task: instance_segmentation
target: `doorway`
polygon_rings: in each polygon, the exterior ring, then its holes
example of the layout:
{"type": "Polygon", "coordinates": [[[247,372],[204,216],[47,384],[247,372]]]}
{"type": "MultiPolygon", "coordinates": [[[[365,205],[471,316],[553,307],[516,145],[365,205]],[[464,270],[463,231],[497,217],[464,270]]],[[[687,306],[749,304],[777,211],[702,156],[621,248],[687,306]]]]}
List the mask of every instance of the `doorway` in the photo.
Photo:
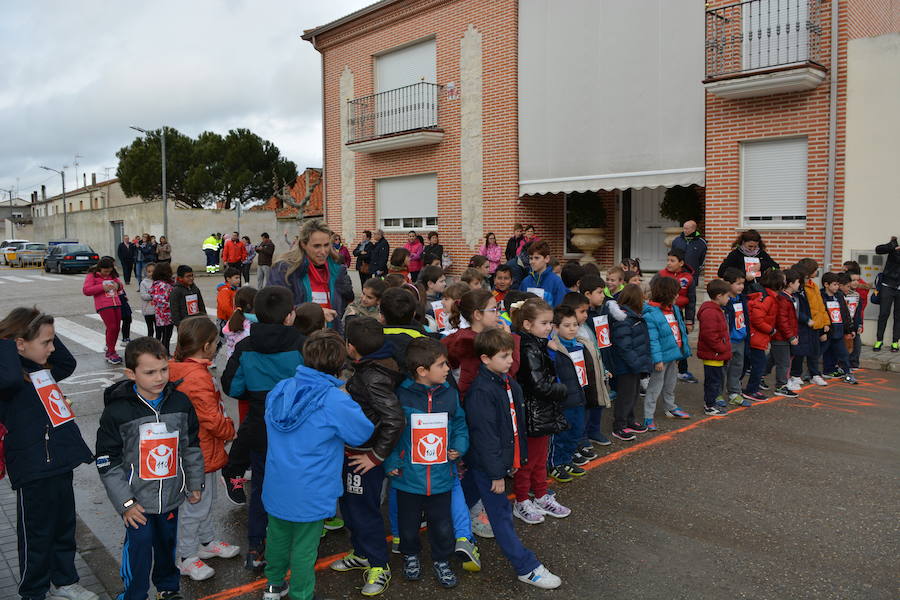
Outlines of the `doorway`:
{"type": "Polygon", "coordinates": [[[663,187],[629,190],[629,218],[627,222],[630,229],[628,239],[630,243],[628,248],[623,248],[623,252],[628,252],[628,256],[640,260],[642,270],[651,273],[661,269],[665,266],[668,247],[663,243],[666,236],[664,229],[671,227],[679,227],[679,223],[660,217],[659,209],[667,188],[663,187]]]}
{"type": "Polygon", "coordinates": [[[113,251],[112,255],[116,256],[115,255],[120,243],[122,243],[124,235],[124,221],[110,221],[113,231],[113,251]]]}

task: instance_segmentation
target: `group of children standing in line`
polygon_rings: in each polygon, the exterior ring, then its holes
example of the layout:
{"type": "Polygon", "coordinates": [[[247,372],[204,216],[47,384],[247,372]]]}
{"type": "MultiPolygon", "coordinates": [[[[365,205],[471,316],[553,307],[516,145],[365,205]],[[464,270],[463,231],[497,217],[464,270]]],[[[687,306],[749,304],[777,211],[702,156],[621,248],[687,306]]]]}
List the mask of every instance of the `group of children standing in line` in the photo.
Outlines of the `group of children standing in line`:
{"type": "MultiPolygon", "coordinates": [[[[688,339],[694,320],[691,276],[678,249],[647,285],[635,260],[605,271],[568,262],[556,274],[545,242],[529,247],[527,272],[501,264],[491,277],[450,284],[438,265],[425,265],[413,286],[402,274],[366,281],[360,298],[345,310],[342,339],[331,321],[334,315],[311,303],[295,307],[289,289],[240,287],[240,274],[227,271],[217,294],[218,324],[208,317],[189,268],[179,266],[175,283],[168,264],[158,264],[140,290],[152,307],[156,336],[131,340],[125,348],[125,379],[106,389],[94,460],[110,499],[127,527],[122,570],[125,600],[146,598],[152,578],[159,600],[180,599],[179,578],[208,579],[215,571],[204,559],[237,557],[241,549],[219,539],[211,513],[218,479],[223,479],[229,501],[248,505],[248,547],[244,566],[265,571],[265,600],[314,598],[317,545],[327,530],[347,525],[353,550],[330,566],[335,571],[363,570],[365,597],[383,594],[392,578],[381,507],[386,498],[393,552],[402,555],[402,576],[411,582],[423,577],[419,526],[426,521],[432,573],[442,587],[457,586],[453,557],[469,572],[482,569],[476,537],[494,537],[521,582],[548,590],[562,583],[515,534],[514,517],[530,525],[572,514],[548,488],[548,476],[562,484],[585,475],[596,445],[612,444],[601,429],[603,409],[613,407],[612,436],[625,442],[658,428],[654,419],[660,395],[667,418],[691,418],[675,401],[678,362],[692,355],[688,339]],[[219,385],[209,370],[225,337],[227,364],[219,385]],[[239,402],[238,422],[226,415],[220,389],[239,402]],[[171,359],[167,342],[177,325],[177,346],[171,359]],[[643,395],[642,421],[634,408],[643,395]],[[249,498],[244,473],[252,472],[249,498]],[[514,502],[506,497],[509,479],[514,502]]],[[[852,372],[864,307],[857,264],[823,276],[821,291],[813,281],[819,265],[807,258],[786,271],[769,270],[758,279],[735,268],[707,284],[708,300],[698,309],[698,357],[703,361],[705,415],[723,417],[729,404],[745,406],[764,399],[765,372],[774,367],[776,393],[796,396],[805,364],[812,382],[824,386],[826,376],[856,383],[852,372]]],[[[21,533],[37,540],[19,560],[37,569],[61,562],[46,527],[57,527],[56,538],[69,539],[68,520],[74,516],[70,471],[90,458],[67,402],[57,405],[47,398],[63,397],[55,382],[74,372],[74,360],[53,332],[53,317],[18,308],[0,323],[2,359],[20,363],[27,381],[0,381],[17,403],[44,410],[54,428],[38,432],[8,420],[7,450],[37,464],[42,458],[26,437],[45,435],[46,463],[36,471],[59,480],[65,501],[45,506],[44,490],[28,488],[28,476],[11,466],[10,474],[24,502],[44,507],[41,521],[25,522],[21,533]]],[[[92,296],[107,328],[107,358],[112,363],[125,294],[112,266],[103,258],[85,280],[84,293],[92,296]]],[[[69,572],[54,567],[23,581],[22,598],[42,598],[51,585],[60,599],[94,600],[69,572]]]]}

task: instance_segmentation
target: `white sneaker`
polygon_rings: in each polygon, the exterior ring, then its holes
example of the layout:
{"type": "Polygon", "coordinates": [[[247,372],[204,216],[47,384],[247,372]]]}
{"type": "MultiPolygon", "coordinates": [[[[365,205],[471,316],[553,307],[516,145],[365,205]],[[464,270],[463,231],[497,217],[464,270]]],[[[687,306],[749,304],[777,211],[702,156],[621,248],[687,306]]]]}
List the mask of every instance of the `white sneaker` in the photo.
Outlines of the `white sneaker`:
{"type": "Polygon", "coordinates": [[[802,388],[803,382],[799,377],[790,377],[786,385],[789,390],[794,391],[798,391],[802,388]]]}
{"type": "Polygon", "coordinates": [[[555,495],[546,494],[542,497],[533,499],[533,504],[538,511],[555,518],[565,518],[571,514],[571,509],[560,504],[556,499],[555,495]]]}
{"type": "Polygon", "coordinates": [[[77,583],[74,583],[66,586],[56,587],[51,588],[48,598],[48,600],[98,600],[98,595],[86,589],[77,583]]]}
{"type": "Polygon", "coordinates": [[[518,576],[518,580],[542,589],[554,589],[559,587],[562,583],[560,578],[552,573],[542,564],[531,572],[525,575],[518,576]]]}
{"type": "Polygon", "coordinates": [[[215,573],[214,569],[208,565],[196,556],[184,559],[180,564],[179,569],[181,575],[190,577],[193,581],[202,581],[211,578],[215,573]]]}
{"type": "Polygon", "coordinates": [[[198,554],[198,558],[205,559],[217,557],[220,558],[231,558],[237,556],[240,551],[240,547],[232,545],[222,541],[215,540],[205,545],[201,545],[198,554]]]}
{"type": "Polygon", "coordinates": [[[816,385],[823,386],[827,386],[828,384],[824,379],[824,378],[819,375],[818,375],[811,377],[811,382],[815,384],[816,385]]]}
{"type": "Polygon", "coordinates": [[[522,502],[514,502],[512,512],[513,516],[521,520],[530,525],[539,524],[544,522],[543,511],[539,509],[531,499],[529,499],[522,502]]]}
{"type": "Polygon", "coordinates": [[[493,538],[495,537],[488,517],[486,512],[482,511],[472,516],[472,532],[476,535],[483,538],[493,538]]]}

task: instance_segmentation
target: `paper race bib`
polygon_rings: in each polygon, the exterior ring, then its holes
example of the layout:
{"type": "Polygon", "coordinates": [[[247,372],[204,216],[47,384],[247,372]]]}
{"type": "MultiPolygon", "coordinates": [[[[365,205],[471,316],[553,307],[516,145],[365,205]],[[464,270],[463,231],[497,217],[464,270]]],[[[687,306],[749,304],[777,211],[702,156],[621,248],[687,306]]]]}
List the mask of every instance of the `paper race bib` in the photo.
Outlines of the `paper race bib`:
{"type": "Polygon", "coordinates": [[[117,286],[114,281],[104,281],[103,285],[105,292],[104,292],[106,297],[115,297],[117,294],[117,286]]]}
{"type": "Polygon", "coordinates": [[[582,387],[586,387],[588,384],[588,380],[584,355],[583,350],[577,350],[570,353],[570,358],[574,364],[579,383],[582,387]]]}
{"type": "Polygon", "coordinates": [[[529,287],[526,291],[530,293],[534,294],[539,298],[544,299],[542,300],[548,301],[544,288],[534,287],[529,287]]]}
{"type": "Polygon", "coordinates": [[[431,465],[447,463],[448,423],[448,413],[441,413],[415,413],[410,416],[411,428],[411,463],[419,465],[431,465]]]}
{"type": "Polygon", "coordinates": [[[599,348],[607,348],[611,346],[609,325],[607,315],[601,315],[593,318],[594,327],[597,341],[599,348]]]}
{"type": "Polygon", "coordinates": [[[328,292],[322,292],[312,291],[312,302],[324,306],[330,305],[329,304],[328,292]]]}
{"type": "Polygon", "coordinates": [[[831,301],[826,301],[826,307],[832,324],[840,324],[842,323],[840,307],[839,303],[836,299],[831,301]]]}
{"type": "Polygon", "coordinates": [[[761,265],[759,257],[746,257],[745,255],[744,260],[745,270],[746,274],[755,277],[761,277],[761,265]]]}
{"type": "Polygon", "coordinates": [[[666,320],[669,325],[673,335],[675,338],[680,348],[682,344],[681,332],[679,324],[674,314],[672,313],[666,313],[665,316],[666,320]]]}
{"type": "Polygon", "coordinates": [[[71,409],[67,400],[49,371],[45,369],[28,374],[31,380],[53,427],[57,427],[69,421],[74,420],[75,416],[71,409]]]}
{"type": "Polygon", "coordinates": [[[735,330],[741,330],[745,328],[745,318],[743,302],[740,302],[734,305],[735,317],[735,330]]]}
{"type": "Polygon", "coordinates": [[[148,481],[169,479],[177,476],[178,466],[178,455],[179,431],[167,432],[165,423],[146,423],[139,426],[139,478],[148,481]]]}
{"type": "Polygon", "coordinates": [[[857,295],[853,296],[847,296],[846,301],[851,319],[855,318],[855,314],[860,302],[860,297],[857,295]]]}
{"type": "Polygon", "coordinates": [[[512,428],[514,436],[518,434],[517,415],[515,405],[511,388],[507,387],[507,390],[506,390],[509,402],[510,416],[512,420],[512,428]]]}
{"type": "Polygon", "coordinates": [[[439,330],[444,330],[448,327],[447,317],[442,301],[432,301],[431,306],[434,314],[436,325],[439,330]]]}
{"type": "Polygon", "coordinates": [[[197,315],[200,312],[198,294],[190,294],[185,296],[186,306],[187,312],[189,316],[197,315]]]}

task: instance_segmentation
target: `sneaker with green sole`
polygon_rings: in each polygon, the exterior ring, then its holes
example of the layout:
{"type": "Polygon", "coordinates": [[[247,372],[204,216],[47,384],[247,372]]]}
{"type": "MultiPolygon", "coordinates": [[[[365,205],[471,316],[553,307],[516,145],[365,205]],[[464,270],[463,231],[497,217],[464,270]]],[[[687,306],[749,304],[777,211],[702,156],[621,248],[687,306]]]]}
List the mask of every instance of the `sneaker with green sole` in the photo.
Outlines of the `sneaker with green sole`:
{"type": "Polygon", "coordinates": [[[455,554],[461,558],[463,569],[469,572],[477,572],[481,570],[481,566],[480,553],[478,548],[474,542],[465,537],[461,537],[456,540],[455,549],[455,554]]]}
{"type": "Polygon", "coordinates": [[[389,568],[375,567],[371,567],[365,573],[365,578],[366,582],[362,588],[361,592],[363,596],[372,597],[382,594],[387,588],[391,579],[391,572],[389,568]]]}
{"type": "Polygon", "coordinates": [[[334,531],[342,529],[345,525],[343,520],[337,517],[329,519],[324,520],[324,528],[328,531],[334,531]]]}

